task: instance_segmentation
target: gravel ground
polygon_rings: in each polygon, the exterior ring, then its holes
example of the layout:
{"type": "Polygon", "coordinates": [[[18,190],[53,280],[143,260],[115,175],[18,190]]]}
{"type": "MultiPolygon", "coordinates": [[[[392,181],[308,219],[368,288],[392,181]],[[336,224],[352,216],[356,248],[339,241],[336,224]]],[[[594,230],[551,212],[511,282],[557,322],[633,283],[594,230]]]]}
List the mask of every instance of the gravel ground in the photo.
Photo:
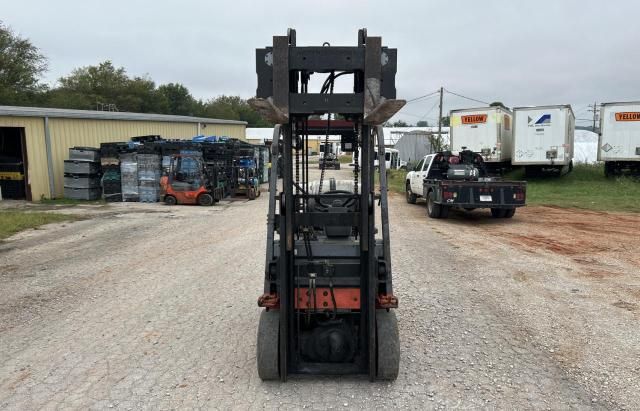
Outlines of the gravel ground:
{"type": "MultiPolygon", "coordinates": [[[[360,377],[295,377],[285,384],[260,382],[255,367],[255,335],[259,311],[255,301],[262,290],[267,199],[264,195],[255,201],[235,201],[209,208],[134,204],[121,204],[90,208],[93,219],[49,226],[19,234],[0,244],[0,409],[140,409],[205,408],[235,409],[286,408],[502,408],[517,409],[640,408],[640,364],[637,302],[638,269],[631,257],[614,268],[620,275],[601,281],[578,273],[581,255],[562,255],[536,245],[523,245],[505,234],[520,224],[536,225],[536,214],[519,213],[512,221],[493,221],[480,212],[472,226],[464,214],[447,221],[429,220],[423,205],[408,205],[401,196],[391,196],[392,253],[402,346],[401,374],[394,383],[371,383],[360,377]],[[625,283],[625,291],[618,291],[617,283],[625,283]]],[[[83,213],[80,205],[72,212],[83,213]]]]}

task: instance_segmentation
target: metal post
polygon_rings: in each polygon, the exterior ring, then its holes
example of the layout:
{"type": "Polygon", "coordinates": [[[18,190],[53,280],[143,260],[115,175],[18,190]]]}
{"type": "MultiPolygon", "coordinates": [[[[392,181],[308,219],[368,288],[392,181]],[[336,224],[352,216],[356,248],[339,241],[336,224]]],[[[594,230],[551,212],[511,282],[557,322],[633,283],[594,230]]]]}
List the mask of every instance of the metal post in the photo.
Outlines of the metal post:
{"type": "Polygon", "coordinates": [[[44,117],[44,124],[45,144],[47,160],[47,164],[49,179],[49,183],[50,197],[51,199],[55,198],[55,182],[53,164],[53,160],[51,143],[51,139],[49,127],[49,121],[48,117],[44,117]]]}
{"type": "Polygon", "coordinates": [[[438,142],[438,147],[435,149],[439,150],[443,147],[441,147],[442,135],[442,121],[443,99],[443,87],[440,88],[439,105],[439,110],[438,131],[438,136],[436,141],[438,142]]]}

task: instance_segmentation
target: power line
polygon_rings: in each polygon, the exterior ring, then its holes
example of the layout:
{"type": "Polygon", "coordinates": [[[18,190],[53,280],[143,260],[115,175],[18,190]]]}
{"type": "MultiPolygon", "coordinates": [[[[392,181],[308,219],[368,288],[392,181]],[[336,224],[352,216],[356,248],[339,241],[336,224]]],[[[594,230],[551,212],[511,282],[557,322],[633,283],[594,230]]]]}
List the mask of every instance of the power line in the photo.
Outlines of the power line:
{"type": "Polygon", "coordinates": [[[436,91],[425,95],[414,98],[407,101],[406,104],[412,103],[419,100],[432,96],[433,96],[439,93],[439,91],[436,91]]]}
{"type": "Polygon", "coordinates": [[[476,99],[472,98],[450,91],[446,89],[443,90],[448,93],[465,99],[476,102],[489,105],[490,103],[476,99]]]}
{"type": "Polygon", "coordinates": [[[436,101],[432,107],[419,119],[422,120],[434,110],[437,105],[438,105],[439,101],[436,101]]]}

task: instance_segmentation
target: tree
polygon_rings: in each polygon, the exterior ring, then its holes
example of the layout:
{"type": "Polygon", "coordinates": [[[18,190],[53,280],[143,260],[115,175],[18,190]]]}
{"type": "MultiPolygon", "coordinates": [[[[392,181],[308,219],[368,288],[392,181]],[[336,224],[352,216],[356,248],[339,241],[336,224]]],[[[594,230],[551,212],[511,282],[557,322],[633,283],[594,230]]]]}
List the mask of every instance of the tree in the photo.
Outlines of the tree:
{"type": "Polygon", "coordinates": [[[448,116],[443,116],[442,119],[442,126],[445,127],[449,127],[450,125],[450,117],[448,116]]]}
{"type": "Polygon", "coordinates": [[[170,114],[179,115],[195,115],[197,108],[197,103],[189,91],[184,85],[177,83],[170,83],[159,86],[157,91],[167,101],[170,114]]]}
{"type": "Polygon", "coordinates": [[[392,123],[391,122],[387,123],[387,126],[390,127],[411,127],[411,125],[407,123],[403,120],[398,120],[392,123]]]}
{"type": "Polygon", "coordinates": [[[273,124],[265,120],[255,111],[250,107],[247,101],[237,96],[228,96],[222,95],[205,103],[203,115],[211,118],[228,119],[246,121],[249,127],[272,127],[273,124]]]}
{"type": "Polygon", "coordinates": [[[11,105],[26,105],[37,99],[39,94],[46,90],[46,86],[40,83],[40,78],[47,68],[47,58],[27,39],[21,38],[0,21],[0,104],[11,105]]]}
{"type": "Polygon", "coordinates": [[[48,105],[58,107],[82,109],[96,109],[98,104],[113,104],[120,111],[126,111],[146,113],[169,113],[169,103],[165,96],[157,91],[154,82],[148,77],[138,77],[130,78],[123,67],[115,68],[111,61],[106,61],[94,66],[88,66],[75,69],[70,75],[59,79],[60,86],[52,91],[49,96],[48,105]]]}
{"type": "Polygon", "coordinates": [[[416,123],[417,128],[418,127],[429,127],[429,125],[427,121],[425,120],[421,120],[416,123]]]}

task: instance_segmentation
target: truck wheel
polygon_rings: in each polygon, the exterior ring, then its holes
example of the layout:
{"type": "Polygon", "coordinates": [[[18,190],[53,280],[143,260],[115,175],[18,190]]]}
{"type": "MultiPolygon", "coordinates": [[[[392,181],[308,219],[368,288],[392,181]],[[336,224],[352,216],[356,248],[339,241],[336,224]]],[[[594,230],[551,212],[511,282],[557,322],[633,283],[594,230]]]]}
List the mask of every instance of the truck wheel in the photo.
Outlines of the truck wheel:
{"type": "Polygon", "coordinates": [[[439,207],[441,208],[440,217],[442,219],[447,219],[449,215],[449,212],[451,208],[452,207],[440,205],[442,206],[439,207]]]}
{"type": "Polygon", "coordinates": [[[396,380],[399,372],[400,356],[400,344],[397,320],[396,315],[394,310],[377,309],[376,312],[376,332],[377,354],[377,379],[382,380],[396,380]]]}
{"type": "Polygon", "coordinates": [[[505,216],[505,209],[497,208],[491,208],[491,214],[493,218],[501,218],[505,216]]]}
{"type": "Polygon", "coordinates": [[[503,217],[506,218],[512,218],[514,215],[516,211],[516,208],[512,208],[510,209],[506,209],[503,217]]]}
{"type": "Polygon", "coordinates": [[[406,189],[406,201],[411,204],[415,204],[417,199],[417,196],[411,192],[410,186],[407,182],[406,189]]]}
{"type": "Polygon", "coordinates": [[[280,376],[279,373],[279,311],[271,311],[263,310],[260,316],[257,335],[256,355],[258,372],[259,377],[264,381],[269,380],[278,380],[280,376]]]}
{"type": "Polygon", "coordinates": [[[170,195],[166,195],[164,199],[164,201],[166,205],[170,205],[172,206],[177,204],[177,200],[176,197],[170,195]]]}
{"type": "Polygon", "coordinates": [[[214,201],[214,199],[212,195],[208,193],[203,193],[198,196],[197,200],[199,205],[202,206],[209,206],[213,205],[214,201]]]}
{"type": "Polygon", "coordinates": [[[435,195],[434,191],[430,191],[427,196],[427,212],[429,217],[437,219],[441,217],[441,213],[442,209],[441,205],[435,203],[435,195]]]}

